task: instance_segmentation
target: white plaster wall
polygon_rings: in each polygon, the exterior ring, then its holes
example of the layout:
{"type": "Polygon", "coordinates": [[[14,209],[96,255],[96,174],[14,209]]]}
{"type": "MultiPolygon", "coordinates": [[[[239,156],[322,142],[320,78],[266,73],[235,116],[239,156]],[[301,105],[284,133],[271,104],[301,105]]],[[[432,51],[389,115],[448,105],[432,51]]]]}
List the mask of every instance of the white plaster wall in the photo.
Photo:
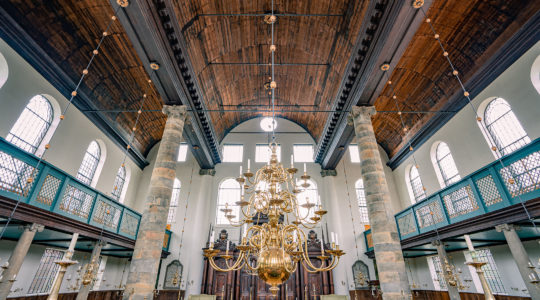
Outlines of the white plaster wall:
{"type": "MultiPolygon", "coordinates": [[[[59,125],[50,141],[51,148],[46,152],[44,159],[75,177],[86,150],[92,140],[99,139],[105,143],[106,156],[105,161],[97,182],[96,189],[110,196],[114,184],[114,180],[123,158],[123,150],[114,143],[76,108],[73,104],[67,112],[65,119],[59,125]]],[[[5,138],[28,102],[33,96],[41,94],[49,95],[55,99],[62,110],[67,106],[69,100],[64,97],[28,63],[2,40],[0,38],[0,51],[4,57],[9,67],[9,75],[6,82],[0,89],[0,136],[5,138]]],[[[133,205],[137,188],[142,171],[129,157],[126,162],[131,172],[131,178],[128,184],[124,203],[129,206],[133,205]]]]}

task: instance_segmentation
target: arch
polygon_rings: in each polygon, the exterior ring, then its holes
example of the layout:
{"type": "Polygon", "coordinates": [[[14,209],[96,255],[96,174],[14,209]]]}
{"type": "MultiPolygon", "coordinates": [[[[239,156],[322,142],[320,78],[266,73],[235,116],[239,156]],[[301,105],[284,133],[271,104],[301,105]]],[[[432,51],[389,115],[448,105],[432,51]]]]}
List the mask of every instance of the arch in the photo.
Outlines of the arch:
{"type": "Polygon", "coordinates": [[[9,68],[6,60],[2,53],[0,51],[0,89],[4,85],[8,78],[9,74],[9,68]]]}
{"type": "Polygon", "coordinates": [[[361,178],[355,182],[355,188],[360,217],[360,222],[365,225],[369,225],[369,217],[368,213],[366,197],[364,188],[363,179],[361,178]]]}
{"type": "Polygon", "coordinates": [[[216,225],[228,225],[230,224],[229,220],[226,216],[227,214],[224,210],[226,207],[231,210],[229,213],[234,216],[230,221],[238,220],[239,214],[240,213],[238,205],[235,203],[240,200],[241,194],[241,187],[239,183],[233,178],[224,178],[220,183],[218,189],[216,220],[216,225]]]}
{"type": "Polygon", "coordinates": [[[179,260],[174,260],[166,266],[165,278],[164,279],[163,285],[163,289],[178,289],[180,286],[182,281],[183,265],[181,264],[179,260]]]}
{"type": "MultiPolygon", "coordinates": [[[[315,181],[310,178],[307,182],[309,186],[296,195],[296,199],[298,206],[298,214],[300,219],[304,219],[304,218],[310,222],[309,218],[313,217],[315,209],[311,208],[312,209],[302,207],[302,204],[311,203],[318,205],[320,205],[320,200],[317,185],[315,181]]],[[[297,186],[301,186],[303,179],[302,182],[297,181],[297,186]]]]}
{"type": "Polygon", "coordinates": [[[181,189],[181,181],[177,178],[174,179],[174,180],[172,192],[170,202],[168,216],[167,220],[167,224],[169,224],[173,223],[176,219],[176,214],[179,202],[180,195],[181,189]]]}
{"type": "Polygon", "coordinates": [[[492,152],[496,158],[510,153],[522,147],[531,141],[524,129],[512,110],[511,106],[505,99],[498,97],[490,97],[482,102],[478,109],[478,113],[482,118],[482,123],[478,122],[480,128],[490,147],[496,146],[497,150],[492,152]]]}
{"type": "MultiPolygon", "coordinates": [[[[252,121],[255,119],[261,119],[265,117],[265,115],[253,115],[243,119],[242,122],[236,124],[225,129],[224,132],[223,136],[220,142],[223,142],[228,134],[230,133],[234,133],[233,130],[247,122],[252,121]]],[[[290,119],[285,116],[275,116],[277,122],[279,127],[279,120],[277,119],[282,119],[289,122],[299,127],[312,138],[314,143],[316,143],[316,139],[315,138],[312,134],[307,128],[307,127],[302,124],[299,123],[292,119],[290,119]]],[[[258,120],[256,128],[260,128],[260,120],[258,120]]],[[[261,132],[263,132],[262,129],[261,132]]]]}
{"type": "Polygon", "coordinates": [[[432,145],[431,152],[431,156],[432,162],[438,178],[440,184],[442,188],[446,187],[448,185],[460,180],[461,178],[458,171],[451,153],[450,149],[446,143],[441,141],[437,141],[432,145]]]}
{"type": "Polygon", "coordinates": [[[422,182],[418,169],[415,165],[409,164],[405,170],[406,174],[405,179],[406,177],[406,183],[411,201],[413,204],[426,198],[425,188],[422,182]]]}
{"type": "Polygon", "coordinates": [[[104,163],[106,154],[105,153],[106,150],[103,141],[97,139],[92,141],[91,141],[84,155],[79,169],[77,173],[76,178],[82,182],[93,187],[95,187],[98,178],[104,163]]]}
{"type": "Polygon", "coordinates": [[[113,198],[121,203],[123,203],[130,177],[130,168],[123,163],[119,168],[114,182],[112,194],[113,198]]]}
{"type": "Polygon", "coordinates": [[[355,285],[355,289],[366,289],[368,286],[368,282],[370,279],[368,266],[361,260],[357,260],[352,266],[352,270],[353,278],[355,285]],[[364,279],[365,280],[360,280],[360,279],[364,279]]]}
{"type": "Polygon", "coordinates": [[[539,94],[540,94],[540,55],[538,55],[534,61],[531,68],[531,74],[530,72],[531,81],[533,85],[539,94]]]}

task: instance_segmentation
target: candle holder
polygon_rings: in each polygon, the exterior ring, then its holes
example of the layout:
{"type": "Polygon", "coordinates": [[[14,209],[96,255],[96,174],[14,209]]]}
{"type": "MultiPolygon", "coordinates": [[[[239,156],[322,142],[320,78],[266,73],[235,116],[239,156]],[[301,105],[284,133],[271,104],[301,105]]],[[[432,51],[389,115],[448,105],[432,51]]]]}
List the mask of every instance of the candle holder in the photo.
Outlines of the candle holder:
{"type": "Polygon", "coordinates": [[[475,268],[481,282],[484,291],[485,299],[486,300],[495,300],[495,297],[494,297],[485,277],[483,272],[482,267],[483,266],[487,264],[487,262],[477,261],[478,260],[474,260],[472,261],[464,263],[471,266],[475,268]]]}

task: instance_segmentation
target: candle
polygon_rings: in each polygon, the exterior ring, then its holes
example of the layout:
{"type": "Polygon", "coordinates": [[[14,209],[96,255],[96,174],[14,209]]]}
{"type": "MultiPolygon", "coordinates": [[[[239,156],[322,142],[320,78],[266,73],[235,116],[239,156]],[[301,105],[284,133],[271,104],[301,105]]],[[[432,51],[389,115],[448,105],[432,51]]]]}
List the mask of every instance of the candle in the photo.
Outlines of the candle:
{"type": "Polygon", "coordinates": [[[294,157],[292,153],[291,156],[291,168],[294,168],[294,157]]]}
{"type": "Polygon", "coordinates": [[[240,176],[242,176],[242,166],[241,164],[239,168],[240,170],[240,176]]]}
{"type": "Polygon", "coordinates": [[[335,242],[335,236],[334,232],[331,232],[331,243],[334,244],[335,242]]]}
{"type": "Polygon", "coordinates": [[[229,249],[230,240],[227,240],[226,249],[226,253],[228,253],[229,249]]]}
{"type": "Polygon", "coordinates": [[[321,255],[324,255],[324,252],[323,243],[321,239],[320,243],[321,255]]]}
{"type": "Polygon", "coordinates": [[[243,231],[244,237],[247,237],[247,224],[244,224],[243,227],[243,231]]]}
{"type": "Polygon", "coordinates": [[[247,168],[249,172],[250,169],[250,159],[248,159],[248,161],[247,168]]]}
{"type": "Polygon", "coordinates": [[[308,172],[306,170],[306,163],[304,163],[304,173],[308,172]]]}
{"type": "MultiPolygon", "coordinates": [[[[319,194],[318,197],[318,205],[321,206],[321,198],[319,194]]],[[[322,231],[322,228],[321,229],[322,231]]]]}
{"type": "Polygon", "coordinates": [[[336,245],[339,245],[338,236],[338,234],[335,234],[335,241],[336,245]]]}
{"type": "Polygon", "coordinates": [[[210,237],[210,246],[212,247],[214,242],[214,238],[215,232],[213,229],[211,236],[210,237]]]}

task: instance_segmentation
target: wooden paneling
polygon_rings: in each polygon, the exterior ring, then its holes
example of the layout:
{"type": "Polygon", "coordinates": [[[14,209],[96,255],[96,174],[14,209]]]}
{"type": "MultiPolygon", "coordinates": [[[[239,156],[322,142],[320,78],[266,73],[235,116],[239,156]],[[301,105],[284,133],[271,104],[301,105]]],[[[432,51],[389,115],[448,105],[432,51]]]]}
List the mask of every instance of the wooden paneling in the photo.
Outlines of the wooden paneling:
{"type": "MultiPolygon", "coordinates": [[[[413,300],[450,300],[448,292],[444,291],[418,290],[414,290],[413,293],[413,300]]],[[[369,290],[357,290],[355,291],[350,291],[350,299],[353,300],[379,300],[383,298],[380,295],[376,296],[369,290]]],[[[460,293],[461,300],[484,300],[485,298],[483,294],[471,293],[460,293]]],[[[496,300],[525,300],[532,299],[529,297],[505,296],[506,295],[495,295],[496,300]]]]}
{"type": "MultiPolygon", "coordinates": [[[[108,290],[106,291],[91,291],[88,296],[88,300],[122,300],[122,291],[118,290],[108,290]]],[[[36,295],[32,296],[11,297],[7,299],[14,300],[46,300],[49,295],[36,295]]],[[[58,300],[75,300],[78,293],[62,293],[58,295],[58,300]]]]}

